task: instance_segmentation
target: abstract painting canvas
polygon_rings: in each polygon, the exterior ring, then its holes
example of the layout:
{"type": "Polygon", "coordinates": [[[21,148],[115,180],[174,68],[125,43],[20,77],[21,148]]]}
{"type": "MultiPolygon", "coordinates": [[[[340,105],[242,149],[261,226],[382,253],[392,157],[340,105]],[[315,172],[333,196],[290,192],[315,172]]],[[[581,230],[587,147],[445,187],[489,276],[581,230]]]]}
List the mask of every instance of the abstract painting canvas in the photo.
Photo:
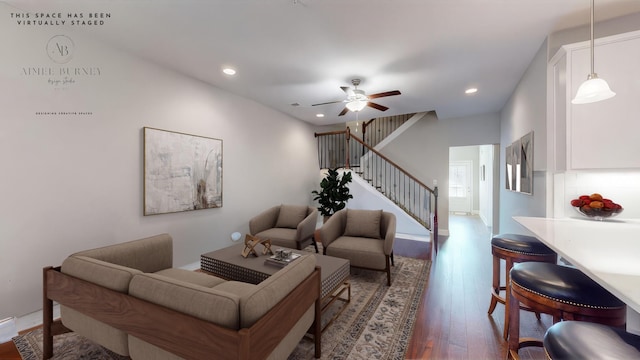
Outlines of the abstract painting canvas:
{"type": "Polygon", "coordinates": [[[145,127],[144,132],[144,215],[151,215],[214,208],[222,207],[222,140],[200,136],[145,127]]]}

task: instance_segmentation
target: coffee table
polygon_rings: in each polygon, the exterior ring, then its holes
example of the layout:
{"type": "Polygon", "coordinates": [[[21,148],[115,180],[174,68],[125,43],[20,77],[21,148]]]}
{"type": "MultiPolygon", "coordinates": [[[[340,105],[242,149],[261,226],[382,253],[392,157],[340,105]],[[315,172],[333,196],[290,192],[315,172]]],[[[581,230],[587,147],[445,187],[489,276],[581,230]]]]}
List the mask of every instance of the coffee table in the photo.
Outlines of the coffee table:
{"type": "MultiPolygon", "coordinates": [[[[201,255],[201,270],[222,278],[229,280],[258,284],[281,269],[281,267],[264,263],[269,255],[251,256],[244,258],[241,254],[245,244],[238,244],[229,247],[206,253],[201,255]]],[[[351,295],[351,288],[349,280],[350,272],[350,264],[348,260],[314,253],[307,253],[315,255],[317,264],[321,269],[321,286],[322,314],[336,301],[344,302],[342,306],[322,328],[322,331],[334,321],[342,312],[350,301],[351,295]],[[347,291],[346,299],[341,296],[347,291]]],[[[293,253],[308,254],[304,251],[291,249],[293,253]]]]}

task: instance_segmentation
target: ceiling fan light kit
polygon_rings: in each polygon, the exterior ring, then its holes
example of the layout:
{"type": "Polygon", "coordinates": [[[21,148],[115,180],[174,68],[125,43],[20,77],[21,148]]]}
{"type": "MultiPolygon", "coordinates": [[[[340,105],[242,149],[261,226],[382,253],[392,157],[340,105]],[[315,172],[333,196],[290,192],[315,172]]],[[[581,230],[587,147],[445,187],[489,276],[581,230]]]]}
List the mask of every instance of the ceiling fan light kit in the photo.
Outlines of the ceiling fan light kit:
{"type": "Polygon", "coordinates": [[[612,91],[606,81],[598,77],[594,70],[594,0],[591,0],[590,15],[590,58],[591,72],[588,76],[586,81],[582,83],[578,89],[575,98],[570,102],[573,104],[584,104],[596,102],[608,99],[613,97],[617,94],[612,91]]]}
{"type": "Polygon", "coordinates": [[[354,112],[358,112],[364,109],[367,105],[367,101],[363,100],[355,99],[346,103],[346,106],[349,110],[350,111],[354,112]]]}
{"type": "Polygon", "coordinates": [[[347,97],[345,100],[341,100],[315,104],[311,104],[314,106],[338,103],[345,103],[345,108],[337,116],[344,116],[349,111],[356,112],[362,111],[366,106],[376,109],[380,111],[384,111],[388,110],[388,107],[372,102],[369,100],[376,98],[398,95],[401,95],[400,91],[396,90],[379,93],[368,95],[367,96],[363,90],[357,89],[361,81],[360,79],[352,79],[353,89],[349,87],[340,87],[346,93],[347,97]]]}

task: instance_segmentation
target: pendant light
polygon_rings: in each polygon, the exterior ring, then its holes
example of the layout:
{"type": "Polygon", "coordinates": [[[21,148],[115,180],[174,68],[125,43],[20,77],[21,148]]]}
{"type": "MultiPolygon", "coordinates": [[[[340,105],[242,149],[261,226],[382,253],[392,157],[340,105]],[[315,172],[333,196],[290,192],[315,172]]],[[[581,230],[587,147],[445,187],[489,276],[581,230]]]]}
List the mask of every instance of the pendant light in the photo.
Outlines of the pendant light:
{"type": "Polygon", "coordinates": [[[581,84],[574,99],[572,100],[572,104],[586,104],[608,99],[616,95],[609,87],[607,83],[604,79],[600,79],[594,70],[594,0],[591,0],[590,37],[590,58],[591,72],[588,76],[586,81],[581,84]]]}

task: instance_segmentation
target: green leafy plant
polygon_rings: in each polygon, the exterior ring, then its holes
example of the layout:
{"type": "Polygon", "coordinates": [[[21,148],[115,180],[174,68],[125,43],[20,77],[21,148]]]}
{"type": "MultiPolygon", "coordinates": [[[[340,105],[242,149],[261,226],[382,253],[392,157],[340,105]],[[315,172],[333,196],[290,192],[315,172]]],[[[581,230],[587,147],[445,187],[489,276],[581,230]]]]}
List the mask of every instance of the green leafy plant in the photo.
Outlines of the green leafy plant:
{"type": "Polygon", "coordinates": [[[327,217],[332,215],[336,212],[345,208],[348,200],[354,198],[350,193],[348,185],[352,180],[351,172],[345,172],[341,178],[337,170],[338,169],[328,169],[328,173],[326,177],[320,182],[321,191],[313,190],[312,194],[316,195],[313,199],[318,201],[319,205],[318,209],[323,216],[327,217]]]}

